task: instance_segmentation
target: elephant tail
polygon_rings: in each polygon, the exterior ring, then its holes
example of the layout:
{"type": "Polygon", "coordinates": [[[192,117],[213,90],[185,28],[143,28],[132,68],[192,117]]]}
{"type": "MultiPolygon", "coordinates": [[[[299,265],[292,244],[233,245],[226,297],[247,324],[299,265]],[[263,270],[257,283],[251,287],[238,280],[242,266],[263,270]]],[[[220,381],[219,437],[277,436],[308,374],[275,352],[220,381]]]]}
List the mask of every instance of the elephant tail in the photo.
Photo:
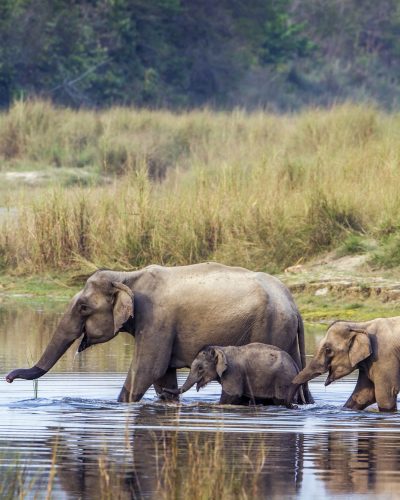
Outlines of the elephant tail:
{"type": "Polygon", "coordinates": [[[301,316],[299,312],[297,312],[298,324],[297,333],[299,349],[300,355],[301,365],[302,366],[298,367],[300,371],[305,368],[306,364],[305,343],[305,339],[304,324],[301,316]]]}
{"type": "MultiPolygon", "coordinates": [[[[301,316],[299,312],[297,312],[298,322],[298,328],[297,332],[298,336],[298,344],[300,353],[301,365],[300,370],[304,369],[306,366],[305,340],[304,324],[301,316]]],[[[310,404],[315,403],[308,386],[308,383],[302,384],[300,395],[302,395],[303,404],[310,404]]]]}

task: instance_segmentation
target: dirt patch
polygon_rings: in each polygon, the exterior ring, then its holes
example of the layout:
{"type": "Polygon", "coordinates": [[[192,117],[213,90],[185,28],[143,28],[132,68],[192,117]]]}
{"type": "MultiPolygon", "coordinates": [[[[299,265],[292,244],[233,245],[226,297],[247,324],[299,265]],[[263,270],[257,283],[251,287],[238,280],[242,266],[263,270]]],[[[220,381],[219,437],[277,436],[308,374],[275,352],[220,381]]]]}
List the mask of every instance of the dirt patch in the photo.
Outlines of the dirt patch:
{"type": "Polygon", "coordinates": [[[385,303],[391,301],[400,301],[400,280],[377,275],[377,271],[370,270],[367,265],[368,258],[367,254],[347,256],[336,259],[331,254],[313,263],[302,265],[297,265],[287,268],[281,278],[293,293],[304,293],[319,296],[347,297],[351,299],[362,299],[373,298],[385,303]]]}
{"type": "Polygon", "coordinates": [[[8,172],[4,174],[5,180],[13,182],[11,181],[32,185],[36,185],[40,183],[46,176],[45,172],[35,171],[28,171],[24,172],[8,172]]]}

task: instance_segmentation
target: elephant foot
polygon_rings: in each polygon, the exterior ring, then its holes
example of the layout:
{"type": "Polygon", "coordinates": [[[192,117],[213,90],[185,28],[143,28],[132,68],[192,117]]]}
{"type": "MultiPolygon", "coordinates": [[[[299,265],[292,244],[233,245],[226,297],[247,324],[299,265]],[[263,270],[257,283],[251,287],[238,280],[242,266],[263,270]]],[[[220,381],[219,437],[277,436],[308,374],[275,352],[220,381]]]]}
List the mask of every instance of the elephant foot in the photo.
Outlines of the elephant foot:
{"type": "Polygon", "coordinates": [[[124,387],[123,387],[120,393],[117,401],[120,402],[128,403],[140,401],[141,398],[143,397],[144,393],[138,394],[134,394],[129,391],[124,387]]]}
{"type": "MultiPolygon", "coordinates": [[[[313,397],[311,393],[309,388],[308,383],[307,383],[303,385],[303,392],[306,403],[307,404],[314,404],[315,402],[313,397]]],[[[301,400],[298,402],[301,404],[303,404],[301,400]]]]}
{"type": "Polygon", "coordinates": [[[162,391],[159,395],[158,393],[159,400],[166,403],[179,403],[180,399],[179,398],[179,392],[178,394],[174,394],[168,391],[162,391]]]}
{"type": "Polygon", "coordinates": [[[391,413],[395,412],[397,411],[397,407],[396,406],[389,408],[382,407],[378,406],[380,412],[391,413]]]}

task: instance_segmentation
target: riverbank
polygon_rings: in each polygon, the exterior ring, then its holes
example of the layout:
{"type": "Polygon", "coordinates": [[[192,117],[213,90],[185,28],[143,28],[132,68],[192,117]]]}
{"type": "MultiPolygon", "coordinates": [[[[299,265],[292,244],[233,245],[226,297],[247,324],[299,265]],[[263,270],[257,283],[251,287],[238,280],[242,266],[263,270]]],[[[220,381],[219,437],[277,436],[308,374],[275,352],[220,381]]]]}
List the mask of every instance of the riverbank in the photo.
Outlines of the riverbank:
{"type": "MultiPolygon", "coordinates": [[[[293,294],[303,317],[306,322],[315,322],[328,323],[337,319],[342,319],[359,321],[380,317],[396,316],[400,314],[400,281],[395,273],[379,273],[366,270],[360,271],[356,269],[344,271],[339,269],[346,261],[346,267],[350,264],[349,260],[338,263],[334,261],[298,266],[291,271],[277,275],[289,288],[293,294]]],[[[0,274],[0,301],[16,301],[37,303],[68,302],[71,297],[83,287],[92,271],[85,273],[68,272],[26,276],[0,274]]],[[[354,257],[354,263],[358,259],[354,257]]]]}

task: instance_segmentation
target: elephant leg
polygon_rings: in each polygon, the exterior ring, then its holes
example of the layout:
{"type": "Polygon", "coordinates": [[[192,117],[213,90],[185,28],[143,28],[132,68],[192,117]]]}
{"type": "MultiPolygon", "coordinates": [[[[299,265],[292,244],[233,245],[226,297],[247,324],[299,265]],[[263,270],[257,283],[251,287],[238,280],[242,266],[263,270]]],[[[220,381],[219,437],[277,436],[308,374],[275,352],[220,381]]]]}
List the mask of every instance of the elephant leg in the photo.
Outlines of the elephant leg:
{"type": "Polygon", "coordinates": [[[160,378],[153,384],[156,392],[160,399],[164,401],[175,402],[179,402],[179,395],[172,394],[164,391],[161,389],[164,388],[175,390],[178,388],[176,373],[176,368],[168,368],[165,374],[160,378]]]}
{"type": "Polygon", "coordinates": [[[242,405],[247,404],[248,400],[248,397],[246,402],[242,396],[233,395],[235,396],[233,396],[228,394],[222,390],[222,392],[220,398],[219,404],[224,405],[224,404],[237,405],[242,405]]]}
{"type": "Polygon", "coordinates": [[[135,402],[140,400],[152,384],[157,381],[167,373],[170,360],[172,344],[172,337],[164,330],[153,325],[151,329],[142,331],[136,338],[135,353],[134,358],[132,362],[123,387],[119,396],[118,401],[129,402],[135,402]],[[154,339],[154,332],[158,332],[158,338],[154,339]]]}
{"type": "Polygon", "coordinates": [[[360,371],[359,374],[357,383],[352,394],[345,404],[344,407],[351,409],[358,410],[362,410],[374,403],[376,400],[374,383],[370,380],[368,378],[365,373],[360,371]]]}
{"type": "Polygon", "coordinates": [[[136,402],[140,400],[153,383],[153,378],[150,373],[141,373],[140,377],[135,376],[135,364],[133,360],[125,381],[121,391],[118,398],[118,402],[136,402]]]}
{"type": "Polygon", "coordinates": [[[397,409],[397,391],[393,389],[396,384],[392,384],[390,379],[386,377],[381,378],[377,379],[375,385],[376,401],[378,405],[379,411],[384,412],[395,412],[397,409]]]}

